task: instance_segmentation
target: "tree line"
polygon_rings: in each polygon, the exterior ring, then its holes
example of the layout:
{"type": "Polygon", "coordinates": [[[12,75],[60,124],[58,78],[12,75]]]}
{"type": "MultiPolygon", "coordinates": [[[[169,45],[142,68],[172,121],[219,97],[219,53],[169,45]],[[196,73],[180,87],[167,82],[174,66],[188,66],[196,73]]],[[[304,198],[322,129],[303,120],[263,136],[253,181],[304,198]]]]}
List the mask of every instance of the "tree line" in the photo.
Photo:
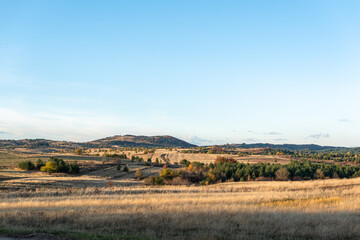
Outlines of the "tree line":
{"type": "Polygon", "coordinates": [[[77,162],[77,161],[70,163],[65,162],[62,158],[51,157],[47,162],[44,162],[40,159],[37,160],[35,164],[33,162],[29,160],[20,162],[18,165],[19,168],[23,170],[39,170],[44,172],[55,173],[68,173],[72,174],[80,172],[80,168],[77,162]]]}
{"type": "Polygon", "coordinates": [[[176,170],[165,168],[160,171],[159,176],[154,176],[144,180],[146,184],[155,184],[159,185],[166,184],[176,184],[180,182],[182,183],[206,185],[222,182],[231,181],[277,180],[283,181],[286,180],[305,180],[331,178],[350,178],[360,176],[360,166],[344,166],[328,163],[313,163],[308,160],[291,160],[288,164],[268,163],[247,164],[237,162],[232,158],[218,157],[214,163],[206,164],[199,162],[191,162],[183,160],[180,163],[185,165],[184,169],[176,170]]]}

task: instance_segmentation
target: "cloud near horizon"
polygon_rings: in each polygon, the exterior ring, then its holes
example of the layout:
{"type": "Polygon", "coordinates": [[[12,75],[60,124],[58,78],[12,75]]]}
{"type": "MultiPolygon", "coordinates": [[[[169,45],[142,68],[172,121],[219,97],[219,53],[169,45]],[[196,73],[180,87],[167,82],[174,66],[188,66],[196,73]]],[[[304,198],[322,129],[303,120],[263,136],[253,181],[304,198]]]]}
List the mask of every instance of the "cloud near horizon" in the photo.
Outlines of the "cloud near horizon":
{"type": "Polygon", "coordinates": [[[243,142],[249,142],[253,143],[261,141],[259,140],[261,139],[251,138],[246,138],[248,139],[243,139],[243,142]]]}
{"type": "Polygon", "coordinates": [[[344,118],[340,119],[337,120],[340,122],[346,123],[351,122],[351,120],[344,118]]]}
{"type": "Polygon", "coordinates": [[[318,134],[314,134],[307,137],[310,138],[317,139],[324,138],[330,138],[330,135],[328,133],[324,134],[320,133],[318,134]]]}
{"type": "Polygon", "coordinates": [[[276,138],[278,139],[273,139],[273,141],[288,141],[288,139],[284,138],[276,138]]]}
{"type": "Polygon", "coordinates": [[[196,136],[186,136],[188,137],[184,137],[184,140],[190,143],[197,145],[205,145],[212,144],[213,142],[212,140],[204,139],[200,138],[196,136]]]}
{"type": "Polygon", "coordinates": [[[273,131],[274,132],[269,132],[263,134],[270,135],[282,135],[282,133],[273,131]]]}

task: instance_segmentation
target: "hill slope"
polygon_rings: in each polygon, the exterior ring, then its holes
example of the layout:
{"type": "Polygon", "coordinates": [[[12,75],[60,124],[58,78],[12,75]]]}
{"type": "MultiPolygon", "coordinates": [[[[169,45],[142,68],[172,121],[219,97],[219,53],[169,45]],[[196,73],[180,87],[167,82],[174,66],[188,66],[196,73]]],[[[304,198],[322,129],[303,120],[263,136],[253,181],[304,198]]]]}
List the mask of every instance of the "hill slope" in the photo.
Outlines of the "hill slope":
{"type": "Polygon", "coordinates": [[[114,136],[101,139],[97,140],[88,142],[81,145],[87,146],[91,146],[95,147],[99,146],[108,147],[116,147],[114,146],[123,147],[180,147],[184,148],[195,147],[197,146],[192,144],[174,137],[165,135],[166,136],[143,136],[125,135],[123,136],[119,135],[114,136]]]}
{"type": "MultiPolygon", "coordinates": [[[[121,135],[114,136],[87,142],[56,141],[44,139],[33,139],[11,140],[0,140],[0,147],[13,148],[22,147],[36,149],[34,148],[63,149],[73,149],[79,147],[148,147],[146,148],[159,147],[184,148],[197,147],[195,145],[171,136],[149,136],[121,135]]],[[[301,150],[318,151],[343,150],[352,148],[329,146],[323,146],[312,144],[304,144],[300,145],[296,144],[277,144],[263,143],[247,144],[244,143],[240,144],[232,144],[216,145],[225,148],[243,148],[247,149],[254,148],[268,148],[277,149],[303,151],[301,150]]]]}
{"type": "Polygon", "coordinates": [[[56,148],[67,149],[79,147],[142,147],[146,147],[150,148],[155,147],[170,147],[174,148],[176,147],[183,148],[196,147],[196,145],[191,144],[187,142],[171,136],[142,136],[126,135],[122,136],[119,135],[105,138],[88,142],[79,142],[61,141],[57,141],[42,139],[33,139],[11,140],[0,140],[0,147],[9,147],[16,148],[20,147],[36,149],[34,148],[56,148]]]}

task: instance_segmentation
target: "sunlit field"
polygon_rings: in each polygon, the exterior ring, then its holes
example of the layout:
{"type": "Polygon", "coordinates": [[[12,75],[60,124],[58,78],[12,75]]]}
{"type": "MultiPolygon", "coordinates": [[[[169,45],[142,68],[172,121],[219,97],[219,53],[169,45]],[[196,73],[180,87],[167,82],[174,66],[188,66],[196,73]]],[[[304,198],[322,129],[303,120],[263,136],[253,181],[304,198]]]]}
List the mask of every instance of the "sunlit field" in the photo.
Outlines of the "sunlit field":
{"type": "Polygon", "coordinates": [[[360,240],[360,113],[358,109],[360,82],[360,0],[270,1],[229,0],[225,1],[102,1],[0,0],[0,240],[293,240],[360,240]]]}
{"type": "Polygon", "coordinates": [[[32,191],[1,192],[0,209],[1,228],[6,232],[53,232],[63,236],[76,236],[80,238],[119,239],[126,237],[132,237],[142,239],[356,239],[360,238],[360,178],[342,180],[338,179],[291,182],[249,182],[225,183],[202,187],[196,186],[172,186],[150,187],[141,186],[133,187],[123,187],[48,189],[32,191]]]}
{"type": "MultiPolygon", "coordinates": [[[[11,238],[34,236],[30,234],[45,234],[44,238],[33,239],[195,239],[360,239],[360,178],[344,179],[325,177],[320,180],[294,181],[277,181],[271,178],[253,178],[238,182],[230,179],[223,183],[219,181],[208,186],[184,181],[178,185],[145,185],[147,177],[156,176],[164,169],[162,164],[170,161],[169,168],[175,171],[185,167],[175,163],[184,157],[203,162],[214,162],[214,158],[223,154],[182,153],[178,150],[160,149],[152,153],[130,151],[126,152],[126,159],[116,159],[99,155],[97,151],[91,154],[77,155],[73,153],[48,153],[35,150],[17,149],[11,151],[3,150],[0,155],[0,162],[2,166],[0,170],[0,237],[11,238]],[[36,170],[22,170],[17,166],[21,161],[28,160],[35,162],[39,157],[45,160],[52,156],[61,157],[68,162],[77,161],[81,169],[79,174],[49,173],[36,170]],[[139,179],[135,176],[138,170],[142,172],[143,178],[139,179]],[[128,171],[118,170],[117,165],[120,161],[122,170],[126,166],[128,171]],[[132,157],[141,157],[141,161],[133,160],[132,157]],[[153,163],[159,161],[158,165],[153,163]]],[[[291,161],[291,156],[251,155],[246,157],[234,156],[239,162],[253,164],[260,163],[287,163],[291,161]]]]}

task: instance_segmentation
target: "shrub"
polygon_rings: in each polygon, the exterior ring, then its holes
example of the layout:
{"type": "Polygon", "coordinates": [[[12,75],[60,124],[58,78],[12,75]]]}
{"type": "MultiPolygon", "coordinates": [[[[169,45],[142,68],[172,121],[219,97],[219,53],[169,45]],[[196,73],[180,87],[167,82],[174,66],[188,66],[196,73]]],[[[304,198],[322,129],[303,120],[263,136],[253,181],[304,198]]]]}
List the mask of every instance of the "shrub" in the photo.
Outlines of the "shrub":
{"type": "Polygon", "coordinates": [[[127,166],[125,166],[124,165],[123,172],[128,172],[129,170],[127,166]]]}
{"type": "Polygon", "coordinates": [[[160,176],[165,179],[172,179],[177,176],[179,176],[179,174],[173,170],[168,168],[164,168],[164,169],[160,171],[160,176]]]}
{"type": "Polygon", "coordinates": [[[276,177],[278,180],[285,181],[289,180],[290,173],[289,172],[287,169],[287,168],[284,167],[282,168],[277,171],[276,172],[276,177]]]}
{"type": "Polygon", "coordinates": [[[36,169],[40,170],[41,168],[41,167],[45,166],[45,163],[40,159],[39,158],[36,162],[36,169]]]}
{"type": "Polygon", "coordinates": [[[159,185],[163,185],[164,183],[164,182],[163,178],[159,176],[155,176],[154,179],[154,184],[159,185]]]}
{"type": "Polygon", "coordinates": [[[23,170],[32,170],[36,169],[34,164],[30,161],[22,161],[24,162],[20,162],[18,165],[19,168],[23,170]]]}
{"type": "Polygon", "coordinates": [[[324,179],[325,176],[324,175],[323,171],[320,169],[316,169],[316,171],[314,175],[314,178],[317,179],[324,179]]]}
{"type": "Polygon", "coordinates": [[[194,183],[198,183],[203,180],[205,179],[204,176],[201,172],[185,171],[178,171],[183,179],[187,179],[191,182],[194,183]]]}
{"type": "Polygon", "coordinates": [[[139,180],[143,179],[143,174],[141,170],[139,168],[135,173],[136,178],[139,180]]]}
{"type": "Polygon", "coordinates": [[[235,159],[231,158],[224,157],[222,156],[218,156],[215,161],[215,164],[222,163],[220,164],[229,163],[236,163],[235,159]]]}
{"type": "Polygon", "coordinates": [[[180,164],[186,167],[188,167],[190,165],[190,161],[186,160],[187,159],[182,159],[180,162],[180,164]]]}
{"type": "Polygon", "coordinates": [[[46,162],[45,166],[41,167],[40,170],[45,172],[54,173],[58,172],[65,173],[79,173],[80,169],[80,168],[75,160],[74,163],[70,164],[67,163],[62,159],[54,157],[51,157],[49,161],[47,162],[46,162]]]}
{"type": "Polygon", "coordinates": [[[83,153],[83,149],[82,148],[79,148],[75,149],[75,154],[77,155],[81,155],[83,153]]]}
{"type": "Polygon", "coordinates": [[[152,176],[148,177],[144,179],[144,184],[147,185],[154,185],[154,179],[153,181],[154,177],[152,176]]]}
{"type": "Polygon", "coordinates": [[[39,170],[46,172],[53,173],[58,172],[58,167],[56,163],[57,162],[52,161],[48,161],[45,165],[46,166],[41,167],[41,169],[39,170]]]}
{"type": "Polygon", "coordinates": [[[144,184],[149,185],[163,185],[164,183],[164,181],[162,177],[158,176],[151,176],[149,177],[144,179],[144,184]]]}
{"type": "Polygon", "coordinates": [[[181,177],[176,177],[170,180],[165,180],[164,178],[164,184],[169,185],[191,185],[192,183],[187,179],[185,179],[181,177]]]}
{"type": "Polygon", "coordinates": [[[119,162],[116,167],[116,169],[120,171],[121,169],[121,164],[119,162]]]}
{"type": "Polygon", "coordinates": [[[188,169],[194,171],[202,169],[204,167],[204,163],[199,162],[195,161],[194,162],[190,162],[192,163],[188,166],[188,169]]]}
{"type": "Polygon", "coordinates": [[[80,172],[80,168],[77,162],[78,161],[74,161],[73,163],[69,165],[69,169],[68,173],[78,173],[80,172]]]}

